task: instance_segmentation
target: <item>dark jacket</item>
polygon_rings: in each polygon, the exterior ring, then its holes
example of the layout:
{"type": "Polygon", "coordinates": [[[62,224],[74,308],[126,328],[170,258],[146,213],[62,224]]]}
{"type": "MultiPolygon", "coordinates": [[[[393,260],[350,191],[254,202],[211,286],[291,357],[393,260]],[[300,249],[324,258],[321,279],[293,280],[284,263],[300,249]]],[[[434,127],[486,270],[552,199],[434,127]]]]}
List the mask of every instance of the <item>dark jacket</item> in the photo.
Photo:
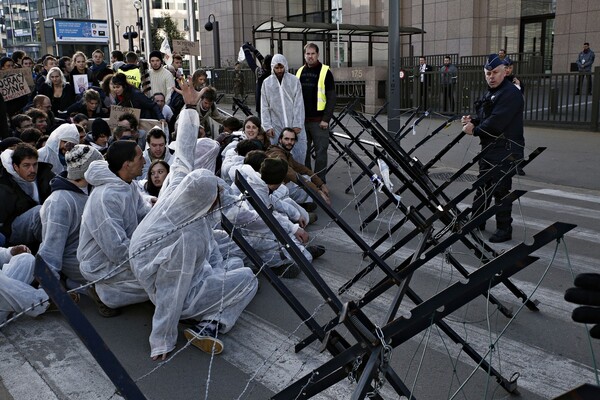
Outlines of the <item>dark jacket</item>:
{"type": "Polygon", "coordinates": [[[283,183],[292,182],[297,183],[298,181],[297,174],[311,176],[311,181],[307,184],[316,192],[324,183],[319,176],[303,164],[296,162],[288,151],[278,145],[270,145],[266,152],[269,158],[277,158],[286,160],[288,164],[288,171],[283,183]]]}
{"type": "Polygon", "coordinates": [[[66,110],[75,102],[75,98],[76,96],[74,91],[72,85],[67,83],[63,88],[62,94],[60,98],[54,98],[54,91],[52,86],[48,84],[44,84],[40,89],[39,94],[45,95],[50,98],[52,106],[52,110],[55,115],[59,115],[66,110]]]}
{"type": "MultiPolygon", "coordinates": [[[[30,196],[25,193],[11,175],[3,167],[0,172],[0,199],[2,199],[2,207],[0,207],[0,230],[6,237],[10,237],[12,223],[16,217],[38,205],[30,196]]],[[[39,162],[36,181],[41,205],[51,193],[50,182],[55,176],[52,172],[52,165],[44,162],[39,162]]]]}
{"type": "Polygon", "coordinates": [[[162,113],[159,106],[154,101],[150,99],[137,89],[130,85],[130,88],[122,99],[118,100],[117,105],[121,106],[141,109],[140,118],[151,119],[164,120],[165,118],[162,113]]]}
{"type": "Polygon", "coordinates": [[[489,88],[482,98],[475,103],[477,118],[473,120],[475,127],[473,135],[479,137],[482,149],[493,143],[492,148],[482,157],[486,160],[496,163],[513,153],[517,158],[523,158],[524,148],[523,118],[524,100],[522,94],[514,84],[505,79],[496,89],[489,88]]]}
{"type": "Polygon", "coordinates": [[[99,104],[95,111],[92,115],[89,115],[86,106],[81,100],[71,104],[66,110],[65,116],[68,116],[81,113],[81,114],[85,115],[89,118],[104,118],[108,117],[108,114],[102,112],[102,104],[99,104]]]}

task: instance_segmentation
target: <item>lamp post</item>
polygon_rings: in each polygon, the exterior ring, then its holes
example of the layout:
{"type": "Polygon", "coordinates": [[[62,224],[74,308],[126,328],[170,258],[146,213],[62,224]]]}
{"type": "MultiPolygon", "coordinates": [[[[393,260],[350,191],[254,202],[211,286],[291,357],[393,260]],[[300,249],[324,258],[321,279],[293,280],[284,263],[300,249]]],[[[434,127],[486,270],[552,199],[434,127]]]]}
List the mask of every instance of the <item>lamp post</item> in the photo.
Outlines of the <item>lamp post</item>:
{"type": "Polygon", "coordinates": [[[120,50],[120,34],[119,30],[120,24],[120,20],[116,19],[114,23],[117,31],[116,37],[119,39],[116,41],[115,42],[115,47],[120,50]]]}
{"type": "Polygon", "coordinates": [[[219,28],[219,24],[214,14],[210,14],[208,18],[208,22],[204,26],[206,31],[213,31],[213,44],[214,48],[215,68],[220,69],[221,68],[220,57],[220,51],[219,28]],[[212,22],[210,21],[212,16],[212,22]]]}
{"type": "Polygon", "coordinates": [[[132,25],[128,25],[130,26],[125,27],[125,32],[122,37],[128,40],[129,47],[129,51],[132,52],[134,51],[134,44],[133,39],[137,38],[139,34],[135,31],[135,27],[132,25]]]}
{"type": "MultiPolygon", "coordinates": [[[[139,0],[135,0],[134,2],[133,0],[133,5],[136,10],[136,24],[138,32],[141,32],[142,25],[140,21],[140,11],[142,7],[142,2],[139,0]]],[[[139,35],[139,41],[138,39],[140,52],[141,52],[142,48],[141,41],[141,35],[139,35]]]]}

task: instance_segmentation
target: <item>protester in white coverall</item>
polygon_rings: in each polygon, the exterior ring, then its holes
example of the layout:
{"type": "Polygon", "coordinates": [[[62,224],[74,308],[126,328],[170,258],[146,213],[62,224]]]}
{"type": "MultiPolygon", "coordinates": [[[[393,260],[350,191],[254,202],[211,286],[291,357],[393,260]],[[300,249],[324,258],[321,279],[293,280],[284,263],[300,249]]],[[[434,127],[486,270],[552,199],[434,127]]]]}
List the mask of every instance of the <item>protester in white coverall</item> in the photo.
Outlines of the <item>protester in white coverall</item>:
{"type": "Polygon", "coordinates": [[[274,54],[271,64],[272,73],[263,83],[261,93],[261,115],[262,125],[270,139],[272,144],[277,144],[279,135],[285,127],[292,127],[297,135],[297,140],[291,156],[298,162],[304,165],[307,148],[307,140],[304,125],[305,118],[304,103],[301,83],[296,76],[288,72],[288,64],[286,58],[280,54],[274,54]]]}
{"type": "Polygon", "coordinates": [[[53,165],[52,172],[57,175],[66,170],[66,165],[65,156],[66,152],[79,143],[79,132],[74,124],[65,123],[57,127],[50,135],[45,145],[38,150],[39,157],[38,161],[45,162],[53,165]]]}
{"type": "Polygon", "coordinates": [[[43,204],[40,213],[42,225],[42,242],[37,254],[42,257],[58,279],[61,271],[71,280],[77,283],[85,283],[85,279],[80,272],[77,252],[81,219],[88,196],[89,187],[84,175],[91,162],[103,159],[102,153],[90,146],[84,145],[77,145],[66,154],[67,170],[54,178],[50,184],[52,192],[43,204]]]}
{"type": "Polygon", "coordinates": [[[131,271],[128,256],[130,239],[138,224],[151,208],[143,199],[135,183],[131,183],[141,172],[144,162],[141,149],[133,141],[117,141],[110,146],[106,156],[108,161],[93,161],[84,176],[87,182],[94,186],[84,209],[80,230],[79,246],[77,252],[82,275],[89,281],[101,280],[94,285],[99,299],[107,306],[112,309],[149,300],[148,296],[131,271]],[[119,167],[111,164],[115,172],[108,168],[110,163],[117,151],[130,150],[132,147],[134,154],[119,167]]]}
{"type": "MultiPolygon", "coordinates": [[[[131,262],[134,273],[156,307],[154,313],[150,338],[151,354],[152,359],[165,359],[167,354],[176,347],[179,319],[194,319],[200,321],[197,326],[185,330],[185,337],[197,347],[206,352],[221,353],[224,344],[218,339],[218,334],[228,332],[256,293],[257,281],[251,270],[244,267],[241,259],[234,257],[223,260],[213,236],[212,226],[219,220],[220,212],[210,212],[224,204],[220,199],[219,193],[227,185],[211,171],[205,169],[193,170],[199,119],[196,111],[186,109],[181,112],[174,160],[169,177],[168,186],[162,188],[159,200],[133,234],[130,247],[131,262]],[[188,226],[184,224],[199,219],[188,226]]],[[[182,83],[182,93],[186,104],[195,104],[198,93],[193,88],[190,78],[187,83],[182,83]]]]}
{"type": "Polygon", "coordinates": [[[35,317],[45,312],[49,305],[48,301],[48,296],[43,289],[35,289],[30,285],[33,281],[33,275],[35,264],[35,258],[29,253],[29,249],[25,245],[21,245],[8,248],[0,248],[0,323],[4,322],[10,313],[15,312],[21,312],[29,308],[34,304],[40,304],[25,314],[35,317]]]}

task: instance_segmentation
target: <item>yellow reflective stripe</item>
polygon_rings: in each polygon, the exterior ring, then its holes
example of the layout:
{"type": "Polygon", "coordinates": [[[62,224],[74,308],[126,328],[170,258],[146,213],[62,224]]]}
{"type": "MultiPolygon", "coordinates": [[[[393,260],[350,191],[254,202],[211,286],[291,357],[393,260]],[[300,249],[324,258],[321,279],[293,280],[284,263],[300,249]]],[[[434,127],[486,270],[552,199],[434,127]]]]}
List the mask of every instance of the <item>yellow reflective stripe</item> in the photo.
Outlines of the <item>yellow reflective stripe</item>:
{"type": "Polygon", "coordinates": [[[323,64],[321,69],[319,78],[318,82],[318,86],[317,111],[321,111],[325,110],[326,102],[326,98],[325,81],[327,73],[329,66],[323,64]]]}

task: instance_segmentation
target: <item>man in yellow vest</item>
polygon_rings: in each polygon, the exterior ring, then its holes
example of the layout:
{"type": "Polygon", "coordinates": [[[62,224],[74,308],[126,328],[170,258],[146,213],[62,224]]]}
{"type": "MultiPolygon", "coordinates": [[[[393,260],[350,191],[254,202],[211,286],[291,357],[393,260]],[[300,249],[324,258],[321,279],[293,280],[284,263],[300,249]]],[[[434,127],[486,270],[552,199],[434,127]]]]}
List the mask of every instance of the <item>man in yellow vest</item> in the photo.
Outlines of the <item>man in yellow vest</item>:
{"type": "Polygon", "coordinates": [[[138,62],[138,57],[136,53],[132,52],[128,52],[125,57],[126,64],[122,65],[117,72],[123,73],[127,78],[127,82],[135,87],[135,88],[140,89],[142,81],[142,75],[140,70],[137,64],[138,62]]]}
{"type": "Polygon", "coordinates": [[[321,180],[326,181],[327,155],[329,140],[329,122],[333,114],[336,101],[335,82],[329,66],[322,64],[319,60],[319,47],[313,43],[308,43],[304,48],[305,65],[299,68],[296,74],[301,83],[305,108],[305,128],[308,144],[305,165],[317,173],[321,180]],[[315,148],[315,167],[311,167],[311,143],[315,148]]]}

